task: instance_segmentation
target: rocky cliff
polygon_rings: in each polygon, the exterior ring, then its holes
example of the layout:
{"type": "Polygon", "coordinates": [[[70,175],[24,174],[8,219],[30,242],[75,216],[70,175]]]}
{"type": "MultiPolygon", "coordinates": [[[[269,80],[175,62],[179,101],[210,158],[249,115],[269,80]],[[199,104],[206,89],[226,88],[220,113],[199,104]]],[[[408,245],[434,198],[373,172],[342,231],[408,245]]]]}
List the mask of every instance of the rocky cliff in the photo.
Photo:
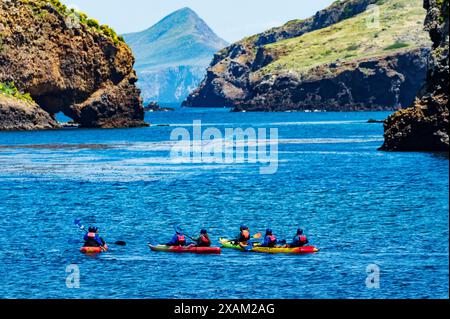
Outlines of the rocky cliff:
{"type": "Polygon", "coordinates": [[[449,137],[448,133],[449,125],[448,97],[449,89],[449,0],[424,0],[424,6],[427,11],[425,26],[429,32],[433,43],[433,50],[430,56],[430,65],[425,86],[419,94],[412,107],[398,112],[388,118],[385,124],[385,141],[382,150],[403,151],[449,151],[449,137]]]}
{"type": "Polygon", "coordinates": [[[136,86],[137,77],[133,69],[134,59],[131,51],[121,38],[116,35],[114,31],[81,13],[68,9],[57,0],[0,0],[0,83],[14,83],[20,92],[30,95],[33,101],[26,104],[14,97],[4,95],[0,101],[0,129],[37,129],[59,127],[54,120],[54,114],[61,112],[70,117],[82,126],[95,128],[130,127],[145,125],[143,118],[144,114],[139,91],[136,86]]]}
{"type": "Polygon", "coordinates": [[[425,79],[427,50],[431,44],[421,24],[425,16],[420,0],[345,0],[337,2],[308,19],[292,21],[283,26],[243,40],[230,46],[216,54],[200,87],[189,96],[183,105],[205,107],[220,106],[232,107],[237,111],[277,111],[315,109],[338,111],[351,110],[375,110],[394,109],[409,105],[425,79]]]}

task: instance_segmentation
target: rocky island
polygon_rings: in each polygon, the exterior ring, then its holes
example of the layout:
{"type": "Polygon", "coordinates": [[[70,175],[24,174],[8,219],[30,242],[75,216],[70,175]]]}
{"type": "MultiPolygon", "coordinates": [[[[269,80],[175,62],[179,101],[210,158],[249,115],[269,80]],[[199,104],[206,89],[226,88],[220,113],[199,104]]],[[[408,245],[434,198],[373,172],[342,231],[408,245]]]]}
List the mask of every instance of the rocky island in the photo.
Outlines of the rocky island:
{"type": "Polygon", "coordinates": [[[449,151],[449,115],[448,106],[449,84],[449,0],[424,0],[424,6],[427,10],[425,25],[430,34],[433,44],[433,50],[430,56],[430,65],[425,86],[421,91],[411,108],[399,111],[388,118],[385,124],[385,142],[381,149],[395,151],[449,151]]]}
{"type": "Polygon", "coordinates": [[[56,0],[15,0],[7,1],[1,0],[0,8],[0,130],[18,130],[51,129],[60,127],[55,118],[55,114],[62,112],[81,127],[92,128],[111,128],[144,126],[144,112],[139,90],[136,86],[137,78],[133,68],[134,58],[130,49],[121,38],[109,27],[89,18],[84,14],[68,8],[56,0]]]}
{"type": "Polygon", "coordinates": [[[190,107],[230,107],[237,111],[298,111],[315,109],[333,111],[390,110],[409,106],[426,78],[427,58],[431,43],[422,23],[426,14],[421,0],[344,0],[335,2],[309,19],[290,21],[285,25],[245,39],[229,46],[216,54],[201,85],[187,99],[182,105],[190,107]]]}

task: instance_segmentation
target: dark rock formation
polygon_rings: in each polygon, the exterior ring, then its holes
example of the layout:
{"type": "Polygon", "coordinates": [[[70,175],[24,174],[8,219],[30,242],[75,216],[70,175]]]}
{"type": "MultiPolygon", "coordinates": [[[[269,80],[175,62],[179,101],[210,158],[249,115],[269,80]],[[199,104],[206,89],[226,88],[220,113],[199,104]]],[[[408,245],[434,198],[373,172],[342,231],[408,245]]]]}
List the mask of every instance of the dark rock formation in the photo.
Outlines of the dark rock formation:
{"type": "Polygon", "coordinates": [[[150,112],[165,112],[172,111],[176,110],[174,108],[166,107],[162,107],[156,102],[150,102],[145,108],[144,106],[144,110],[150,112]]]}
{"type": "Polygon", "coordinates": [[[428,11],[425,23],[425,29],[429,30],[433,45],[433,50],[430,57],[430,66],[425,86],[411,108],[399,111],[387,119],[385,126],[385,142],[381,149],[395,151],[449,151],[449,138],[448,134],[449,124],[448,98],[449,88],[449,0],[424,0],[424,6],[428,11]]]}
{"type": "Polygon", "coordinates": [[[29,102],[6,96],[0,93],[0,130],[34,130],[55,129],[60,127],[56,120],[50,116],[50,114],[41,109],[37,104],[29,102]]]}
{"type": "Polygon", "coordinates": [[[300,78],[294,75],[273,77],[269,75],[264,79],[251,83],[252,89],[245,99],[235,102],[235,111],[265,111],[269,105],[271,111],[302,110],[315,109],[333,111],[356,111],[367,110],[376,111],[397,109],[410,104],[414,100],[415,94],[421,87],[426,75],[428,50],[424,48],[388,56],[340,63],[339,65],[323,65],[312,69],[300,78]],[[333,72],[328,71],[333,68],[333,72]]]}
{"type": "MultiPolygon", "coordinates": [[[[89,20],[83,15],[68,10],[57,1],[31,0],[1,1],[0,8],[0,82],[13,82],[23,92],[29,93],[41,109],[51,115],[61,112],[68,116],[83,127],[104,128],[142,126],[144,115],[140,93],[136,86],[137,77],[133,69],[134,59],[129,47],[106,27],[98,25],[95,20],[89,20]]],[[[38,123],[35,128],[41,128],[38,123]]],[[[27,125],[27,129],[34,128],[27,125]]]]}

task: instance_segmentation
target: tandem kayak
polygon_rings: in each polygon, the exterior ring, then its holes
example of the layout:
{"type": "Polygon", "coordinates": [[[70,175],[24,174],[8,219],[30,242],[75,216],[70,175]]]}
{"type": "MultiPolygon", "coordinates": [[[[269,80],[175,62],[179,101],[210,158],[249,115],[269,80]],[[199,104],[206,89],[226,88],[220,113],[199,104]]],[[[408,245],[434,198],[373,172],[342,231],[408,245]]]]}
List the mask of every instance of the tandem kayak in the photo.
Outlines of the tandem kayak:
{"type": "Polygon", "coordinates": [[[80,248],[80,252],[86,254],[97,254],[108,251],[109,248],[106,244],[104,248],[100,247],[84,247],[80,248]]]}
{"type": "Polygon", "coordinates": [[[181,253],[207,254],[221,254],[221,248],[219,247],[205,247],[187,246],[181,247],[183,246],[174,246],[158,245],[154,245],[148,244],[149,248],[153,251],[160,252],[181,253]]]}
{"type": "Polygon", "coordinates": [[[254,245],[251,249],[247,250],[243,247],[237,244],[232,241],[224,239],[220,239],[220,243],[221,243],[223,248],[235,249],[243,251],[274,254],[304,254],[315,253],[319,251],[319,249],[315,247],[311,246],[298,247],[294,248],[283,247],[281,246],[272,248],[266,247],[262,247],[258,244],[254,244],[254,245]]]}

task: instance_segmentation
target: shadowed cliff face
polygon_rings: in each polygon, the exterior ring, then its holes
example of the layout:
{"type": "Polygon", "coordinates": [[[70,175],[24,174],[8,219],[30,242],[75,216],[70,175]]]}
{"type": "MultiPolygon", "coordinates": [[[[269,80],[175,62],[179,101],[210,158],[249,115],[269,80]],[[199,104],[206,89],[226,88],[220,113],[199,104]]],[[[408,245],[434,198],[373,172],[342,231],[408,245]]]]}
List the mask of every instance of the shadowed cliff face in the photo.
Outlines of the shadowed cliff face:
{"type": "Polygon", "coordinates": [[[366,110],[390,110],[410,105],[417,91],[423,84],[426,74],[426,65],[427,48],[430,44],[426,34],[417,23],[424,18],[425,12],[422,8],[419,0],[408,1],[402,0],[388,1],[370,0],[346,0],[337,2],[308,19],[292,21],[282,26],[248,38],[232,45],[216,54],[201,85],[184,102],[184,106],[201,107],[225,106],[233,107],[235,111],[275,111],[317,109],[339,111],[366,110]],[[378,5],[381,20],[379,28],[375,31],[366,26],[373,4],[378,5]]]}
{"type": "Polygon", "coordinates": [[[50,115],[62,112],[84,127],[98,127],[102,128],[144,126],[143,118],[144,114],[139,90],[135,86],[137,79],[133,69],[134,59],[130,50],[124,43],[102,32],[98,26],[80,22],[79,15],[59,9],[55,1],[31,0],[33,1],[15,0],[7,1],[1,0],[0,8],[0,82],[13,82],[23,92],[29,93],[39,106],[50,115]]]}
{"type": "Polygon", "coordinates": [[[449,0],[424,0],[424,6],[427,11],[425,27],[430,33],[433,44],[433,50],[430,56],[430,65],[425,85],[411,108],[399,111],[387,119],[385,126],[385,142],[381,150],[404,151],[449,151],[449,138],[448,134],[449,122],[448,100],[449,88],[449,68],[448,63],[449,55],[449,0]]]}

